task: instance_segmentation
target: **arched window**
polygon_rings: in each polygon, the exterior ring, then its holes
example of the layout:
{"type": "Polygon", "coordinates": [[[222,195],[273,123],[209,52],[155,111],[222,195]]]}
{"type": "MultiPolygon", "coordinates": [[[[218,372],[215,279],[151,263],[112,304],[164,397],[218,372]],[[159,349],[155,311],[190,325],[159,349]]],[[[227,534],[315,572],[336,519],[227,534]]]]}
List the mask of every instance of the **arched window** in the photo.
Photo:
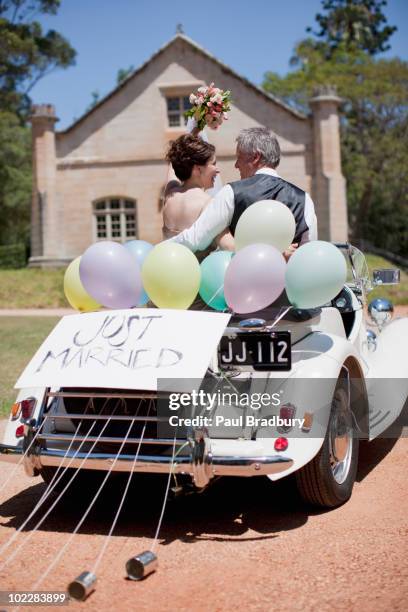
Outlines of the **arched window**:
{"type": "Polygon", "coordinates": [[[97,201],[93,203],[94,228],[94,233],[96,240],[113,240],[123,242],[127,240],[137,238],[137,218],[136,201],[131,199],[116,197],[109,197],[97,201]]]}

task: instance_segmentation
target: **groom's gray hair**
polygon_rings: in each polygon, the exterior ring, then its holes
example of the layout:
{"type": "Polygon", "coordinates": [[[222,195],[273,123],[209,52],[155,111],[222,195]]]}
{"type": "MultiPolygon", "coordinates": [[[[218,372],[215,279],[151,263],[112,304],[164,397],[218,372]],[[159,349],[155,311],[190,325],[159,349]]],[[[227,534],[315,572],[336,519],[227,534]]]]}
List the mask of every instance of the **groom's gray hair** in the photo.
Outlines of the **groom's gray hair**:
{"type": "Polygon", "coordinates": [[[244,128],[238,135],[237,140],[238,149],[243,153],[251,156],[260,153],[262,161],[265,165],[275,169],[280,161],[280,147],[277,138],[273,131],[265,127],[244,128]]]}

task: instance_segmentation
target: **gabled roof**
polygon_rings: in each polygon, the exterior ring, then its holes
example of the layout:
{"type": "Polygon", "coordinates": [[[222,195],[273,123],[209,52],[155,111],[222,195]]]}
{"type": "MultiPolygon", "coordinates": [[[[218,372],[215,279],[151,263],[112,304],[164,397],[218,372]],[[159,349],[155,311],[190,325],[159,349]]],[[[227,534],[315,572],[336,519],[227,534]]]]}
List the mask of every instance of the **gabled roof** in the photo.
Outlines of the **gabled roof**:
{"type": "Polygon", "coordinates": [[[247,86],[284,109],[298,118],[303,119],[307,119],[306,115],[294,109],[277,97],[265,91],[260,87],[254,84],[248,79],[239,74],[227,65],[222,62],[205,49],[183,33],[178,32],[172,39],[157,51],[145,62],[138,68],[132,72],[116,87],[112,91],[102,98],[88,111],[67,128],[57,133],[62,134],[68,133],[74,128],[123,88],[131,80],[135,78],[153,61],[162,54],[173,44],[178,40],[181,39],[196,51],[215,63],[225,71],[242,82],[247,86]]]}

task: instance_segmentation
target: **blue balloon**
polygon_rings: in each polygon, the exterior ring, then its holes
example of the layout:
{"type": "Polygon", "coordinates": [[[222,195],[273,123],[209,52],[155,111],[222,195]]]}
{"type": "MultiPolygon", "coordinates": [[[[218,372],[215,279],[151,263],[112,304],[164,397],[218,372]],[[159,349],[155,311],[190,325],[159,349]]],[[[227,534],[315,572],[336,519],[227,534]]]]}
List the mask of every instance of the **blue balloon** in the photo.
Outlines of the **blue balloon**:
{"type": "Polygon", "coordinates": [[[199,295],[205,303],[216,310],[221,311],[225,310],[227,306],[224,295],[224,282],[225,274],[231,260],[233,253],[229,251],[217,251],[212,253],[203,260],[201,264],[201,282],[199,291],[199,295]]]}
{"type": "MultiPolygon", "coordinates": [[[[144,261],[150,251],[154,248],[152,244],[142,240],[132,240],[125,243],[124,246],[134,257],[138,263],[141,270],[144,261]]],[[[137,306],[144,306],[149,300],[147,293],[143,290],[140,299],[137,306]]]]}

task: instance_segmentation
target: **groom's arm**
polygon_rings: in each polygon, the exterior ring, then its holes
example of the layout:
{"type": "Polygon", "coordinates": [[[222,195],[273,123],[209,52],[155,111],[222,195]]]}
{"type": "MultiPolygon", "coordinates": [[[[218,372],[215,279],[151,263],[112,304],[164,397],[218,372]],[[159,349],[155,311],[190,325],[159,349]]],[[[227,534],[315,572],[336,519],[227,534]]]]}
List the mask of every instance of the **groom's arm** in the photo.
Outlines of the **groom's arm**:
{"type": "Polygon", "coordinates": [[[318,239],[317,218],[315,213],[315,209],[314,202],[310,196],[306,191],[305,198],[305,202],[304,217],[308,228],[303,234],[300,241],[300,245],[310,241],[316,240],[318,239]]]}
{"type": "Polygon", "coordinates": [[[209,203],[196,221],[190,228],[185,230],[170,240],[188,247],[191,251],[203,250],[209,246],[216,236],[218,236],[225,228],[229,227],[233,216],[234,208],[234,197],[232,189],[230,185],[226,185],[217,193],[213,200],[209,203]]]}

